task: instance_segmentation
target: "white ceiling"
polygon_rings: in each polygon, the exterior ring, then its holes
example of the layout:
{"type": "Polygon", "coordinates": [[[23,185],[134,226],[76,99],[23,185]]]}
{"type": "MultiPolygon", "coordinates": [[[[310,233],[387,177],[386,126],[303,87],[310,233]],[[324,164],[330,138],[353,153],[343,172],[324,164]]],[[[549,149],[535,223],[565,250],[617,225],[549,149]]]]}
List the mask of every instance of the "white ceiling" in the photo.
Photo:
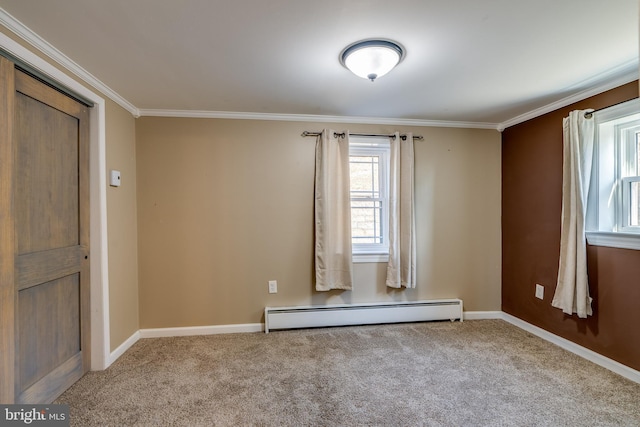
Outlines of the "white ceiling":
{"type": "Polygon", "coordinates": [[[0,0],[0,7],[146,115],[153,110],[192,110],[196,111],[339,116],[500,124],[545,106],[607,84],[634,80],[638,74],[638,0],[629,0],[232,0],[0,0]],[[338,57],[343,48],[353,42],[370,37],[392,39],[406,47],[406,58],[395,70],[373,83],[355,76],[340,65],[338,57]]]}

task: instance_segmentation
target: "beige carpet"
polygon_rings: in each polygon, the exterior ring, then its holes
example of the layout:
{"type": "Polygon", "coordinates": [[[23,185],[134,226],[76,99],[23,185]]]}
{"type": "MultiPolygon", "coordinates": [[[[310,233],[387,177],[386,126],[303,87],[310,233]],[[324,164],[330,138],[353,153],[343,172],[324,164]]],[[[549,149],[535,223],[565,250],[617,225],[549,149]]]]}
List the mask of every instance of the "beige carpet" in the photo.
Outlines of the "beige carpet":
{"type": "Polygon", "coordinates": [[[500,320],[441,322],[286,331],[263,333],[151,339],[140,340],[105,372],[90,372],[55,402],[70,404],[72,425],[83,426],[177,425],[182,426],[240,426],[244,425],[329,426],[381,425],[392,426],[640,426],[640,386],[500,320]]]}

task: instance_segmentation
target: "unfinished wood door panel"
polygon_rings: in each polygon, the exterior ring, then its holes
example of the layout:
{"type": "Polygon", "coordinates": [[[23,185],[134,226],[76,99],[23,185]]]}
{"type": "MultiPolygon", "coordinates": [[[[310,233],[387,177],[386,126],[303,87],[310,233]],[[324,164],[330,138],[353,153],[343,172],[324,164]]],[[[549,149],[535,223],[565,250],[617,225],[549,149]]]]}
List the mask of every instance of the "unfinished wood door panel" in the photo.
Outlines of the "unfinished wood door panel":
{"type": "Polygon", "coordinates": [[[17,289],[20,290],[61,277],[71,274],[77,271],[77,265],[81,263],[87,251],[81,246],[72,246],[67,248],[55,249],[27,254],[22,255],[17,259],[16,270],[19,273],[15,279],[17,283],[17,289]]]}
{"type": "Polygon", "coordinates": [[[11,229],[10,244],[1,236],[0,259],[9,254],[13,264],[0,263],[0,304],[10,315],[2,315],[2,336],[11,331],[12,339],[3,339],[3,351],[6,347],[12,355],[0,357],[0,376],[3,380],[0,395],[2,403],[49,403],[83,375],[89,368],[89,259],[88,112],[85,106],[23,72],[7,66],[3,58],[0,62],[0,80],[5,86],[0,92],[7,94],[12,111],[1,118],[8,122],[12,130],[9,136],[1,134],[0,153],[10,155],[10,189],[0,188],[0,205],[11,201],[11,208],[0,208],[0,230],[11,229]],[[4,384],[9,380],[12,384],[12,391],[4,384]],[[12,363],[11,372],[6,368],[12,363]]]}
{"type": "Polygon", "coordinates": [[[15,379],[14,371],[15,357],[14,345],[15,341],[15,282],[14,278],[15,272],[14,258],[15,254],[15,239],[13,194],[14,145],[12,139],[13,128],[14,72],[14,64],[0,56],[0,350],[0,403],[13,403],[15,399],[14,395],[15,379]]]}
{"type": "Polygon", "coordinates": [[[16,235],[18,246],[18,254],[24,254],[79,244],[78,191],[78,119],[38,101],[17,91],[15,103],[15,126],[18,142],[16,194],[21,196],[16,198],[16,235]]]}
{"type": "Polygon", "coordinates": [[[20,339],[18,351],[21,361],[18,374],[23,388],[27,389],[73,356],[81,351],[80,332],[80,303],[79,274],[78,273],[19,291],[18,298],[18,329],[17,334],[20,339]]]}
{"type": "Polygon", "coordinates": [[[89,363],[89,267],[88,254],[89,240],[88,145],[88,113],[86,107],[24,73],[17,71],[15,75],[14,126],[13,135],[16,147],[14,186],[16,244],[15,263],[15,282],[17,299],[16,356],[16,402],[46,402],[52,400],[87,371],[89,363]]]}

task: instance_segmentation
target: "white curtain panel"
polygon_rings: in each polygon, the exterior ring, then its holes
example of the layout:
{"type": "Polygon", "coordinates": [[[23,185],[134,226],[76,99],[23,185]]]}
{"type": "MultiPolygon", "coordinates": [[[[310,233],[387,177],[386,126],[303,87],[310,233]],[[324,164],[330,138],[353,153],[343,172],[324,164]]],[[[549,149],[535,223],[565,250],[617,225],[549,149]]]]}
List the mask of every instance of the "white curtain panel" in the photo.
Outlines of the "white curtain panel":
{"type": "Polygon", "coordinates": [[[316,144],[315,189],[315,257],[316,291],[328,291],[334,289],[351,290],[353,281],[352,264],[352,251],[350,185],[349,146],[349,140],[347,132],[342,138],[332,130],[325,129],[318,138],[316,144]]]}
{"type": "Polygon", "coordinates": [[[561,224],[561,236],[559,270],[556,290],[551,306],[561,309],[567,314],[577,313],[578,317],[585,318],[592,313],[591,303],[592,299],[589,295],[585,232],[585,223],[586,207],[592,168],[595,136],[594,120],[584,118],[586,110],[571,111],[569,117],[563,119],[563,186],[561,224]]]}
{"type": "Polygon", "coordinates": [[[414,148],[413,135],[409,132],[403,140],[397,131],[395,137],[390,139],[391,150],[390,157],[389,184],[389,259],[387,269],[386,286],[394,288],[416,288],[416,245],[415,222],[414,183],[414,148]]]}

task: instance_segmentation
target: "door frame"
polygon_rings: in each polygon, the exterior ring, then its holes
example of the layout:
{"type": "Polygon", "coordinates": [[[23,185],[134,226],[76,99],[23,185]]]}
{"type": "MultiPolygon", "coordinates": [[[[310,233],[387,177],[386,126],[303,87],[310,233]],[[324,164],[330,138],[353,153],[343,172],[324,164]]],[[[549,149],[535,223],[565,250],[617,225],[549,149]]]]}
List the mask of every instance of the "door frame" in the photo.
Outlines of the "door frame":
{"type": "Polygon", "coordinates": [[[106,138],[105,99],[80,83],[0,31],[0,47],[20,60],[94,103],[94,107],[90,109],[89,121],[90,125],[90,161],[90,247],[91,261],[90,265],[91,359],[91,370],[105,370],[112,362],[110,346],[109,305],[108,248],[107,220],[106,138]]]}

